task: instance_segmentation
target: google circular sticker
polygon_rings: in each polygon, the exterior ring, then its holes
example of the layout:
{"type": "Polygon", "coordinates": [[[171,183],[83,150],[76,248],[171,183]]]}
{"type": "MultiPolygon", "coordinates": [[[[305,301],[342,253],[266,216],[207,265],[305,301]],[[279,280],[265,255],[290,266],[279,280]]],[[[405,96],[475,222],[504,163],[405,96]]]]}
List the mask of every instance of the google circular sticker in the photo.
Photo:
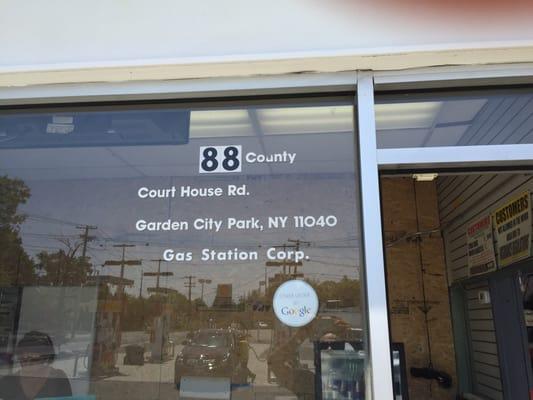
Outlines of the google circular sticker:
{"type": "Polygon", "coordinates": [[[301,280],[291,280],[284,283],[278,287],[273,296],[273,309],[276,316],[283,324],[292,327],[301,327],[310,323],[316,316],[318,312],[319,304],[318,296],[312,286],[301,280]]]}

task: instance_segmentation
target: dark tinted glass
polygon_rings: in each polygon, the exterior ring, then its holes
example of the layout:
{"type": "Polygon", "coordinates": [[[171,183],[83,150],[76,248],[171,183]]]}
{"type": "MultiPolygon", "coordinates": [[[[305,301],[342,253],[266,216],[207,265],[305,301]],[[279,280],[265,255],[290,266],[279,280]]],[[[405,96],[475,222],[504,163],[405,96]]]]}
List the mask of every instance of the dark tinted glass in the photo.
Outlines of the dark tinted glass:
{"type": "Polygon", "coordinates": [[[189,110],[161,109],[149,108],[145,106],[126,110],[115,110],[108,107],[93,107],[82,111],[58,110],[54,112],[38,111],[24,112],[0,112],[0,148],[21,148],[107,146],[172,144],[186,144],[189,136],[189,120],[190,114],[189,110]]]}

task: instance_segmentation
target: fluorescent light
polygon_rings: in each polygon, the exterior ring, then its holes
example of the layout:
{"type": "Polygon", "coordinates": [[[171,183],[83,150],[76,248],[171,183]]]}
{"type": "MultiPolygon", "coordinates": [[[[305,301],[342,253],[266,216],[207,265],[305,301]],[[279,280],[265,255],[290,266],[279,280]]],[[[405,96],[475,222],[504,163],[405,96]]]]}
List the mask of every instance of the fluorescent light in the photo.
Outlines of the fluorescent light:
{"type": "Polygon", "coordinates": [[[191,111],[190,132],[190,138],[220,137],[243,136],[251,136],[255,134],[247,110],[242,109],[236,110],[217,110],[195,111],[191,111]]]}
{"type": "Polygon", "coordinates": [[[242,136],[253,136],[260,133],[255,131],[249,114],[254,112],[257,116],[259,131],[265,135],[288,134],[302,134],[336,132],[353,132],[353,106],[315,106],[308,107],[261,108],[257,109],[217,110],[191,111],[190,138],[196,138],[242,136]]]}
{"type": "Polygon", "coordinates": [[[259,122],[262,130],[265,135],[285,134],[296,134],[338,132],[349,132],[353,131],[353,106],[316,106],[314,107],[298,107],[278,108],[258,109],[257,112],[259,122]]]}
{"type": "Polygon", "coordinates": [[[420,181],[424,182],[431,181],[435,180],[438,176],[438,173],[422,173],[418,174],[413,174],[412,176],[416,181],[420,181]]]}
{"type": "Polygon", "coordinates": [[[377,130],[391,130],[421,128],[428,128],[432,127],[442,104],[441,102],[413,102],[409,103],[400,103],[376,104],[375,108],[376,126],[377,130]]]}

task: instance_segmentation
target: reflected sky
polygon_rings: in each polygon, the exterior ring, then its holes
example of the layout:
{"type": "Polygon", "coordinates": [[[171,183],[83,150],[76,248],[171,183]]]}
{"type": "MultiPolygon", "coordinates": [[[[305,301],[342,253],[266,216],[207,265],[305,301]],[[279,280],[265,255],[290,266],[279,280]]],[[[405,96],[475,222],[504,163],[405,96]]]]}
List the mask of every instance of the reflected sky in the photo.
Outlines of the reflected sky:
{"type": "MultiPolygon", "coordinates": [[[[119,276],[120,266],[104,266],[106,261],[120,259],[122,249],[113,246],[124,243],[136,246],[127,249],[126,259],[142,259],[142,266],[126,267],[125,276],[136,283],[125,290],[129,293],[146,295],[155,278],[145,277],[141,290],[141,273],[158,270],[155,260],[161,258],[165,249],[195,253],[192,261],[162,263],[161,270],[172,272],[173,276],[161,277],[160,285],[185,292],[183,276],[190,275],[212,279],[213,283],[204,293],[207,301],[213,301],[218,283],[233,283],[233,296],[237,298],[258,287],[258,281],[265,279],[266,250],[272,246],[292,245],[289,239],[305,242],[302,249],[309,258],[299,270],[306,277],[320,281],[359,277],[359,227],[355,211],[356,201],[353,123],[353,108],[347,105],[335,104],[331,106],[315,107],[259,108],[192,111],[189,143],[178,145],[141,145],[133,146],[9,149],[0,150],[0,173],[24,180],[31,190],[31,198],[19,210],[28,216],[21,228],[21,236],[27,253],[34,256],[41,251],[65,250],[65,242],[79,241],[81,231],[78,226],[87,224],[98,227],[89,233],[95,237],[88,243],[87,252],[97,274],[119,276]],[[199,150],[202,145],[241,145],[244,153],[266,154],[296,153],[295,163],[265,164],[243,162],[242,173],[207,175],[198,173],[199,150]],[[193,221],[198,218],[221,220],[258,218],[266,226],[269,217],[307,215],[317,216],[334,214],[338,221],[335,227],[288,227],[284,229],[240,230],[223,228],[220,232],[192,229],[193,221]],[[219,187],[226,189],[228,185],[246,186],[249,196],[208,198],[141,199],[138,195],[139,188],[219,187]],[[200,251],[205,248],[217,250],[234,249],[259,252],[257,261],[200,261],[200,251]],[[141,219],[151,221],[188,221],[189,231],[138,232],[136,222],[141,219]]],[[[279,268],[267,268],[267,278],[279,272],[279,268]]],[[[193,289],[193,297],[200,297],[200,286],[193,289]]]]}

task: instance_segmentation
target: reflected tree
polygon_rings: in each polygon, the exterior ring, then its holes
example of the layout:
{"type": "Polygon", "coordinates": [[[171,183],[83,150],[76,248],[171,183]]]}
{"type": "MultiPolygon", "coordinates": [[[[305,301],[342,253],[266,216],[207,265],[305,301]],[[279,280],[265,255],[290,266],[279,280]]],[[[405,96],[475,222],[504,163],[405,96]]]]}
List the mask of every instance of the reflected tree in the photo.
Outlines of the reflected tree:
{"type": "Polygon", "coordinates": [[[154,317],[167,313],[171,315],[170,322],[173,328],[179,321],[183,319],[187,313],[188,309],[188,301],[185,295],[175,292],[167,295],[155,294],[148,297],[139,297],[128,294],[124,296],[125,306],[124,315],[122,321],[124,331],[139,330],[146,330],[152,325],[154,317]]]}
{"type": "Polygon", "coordinates": [[[205,309],[208,307],[204,300],[200,298],[197,298],[193,300],[193,309],[197,311],[200,309],[205,309]]]}
{"type": "Polygon", "coordinates": [[[37,256],[38,263],[45,276],[41,279],[41,283],[56,286],[81,286],[87,283],[88,278],[90,275],[92,266],[88,261],[88,257],[75,256],[75,250],[60,250],[54,253],[40,252],[37,256]]]}
{"type": "MultiPolygon", "coordinates": [[[[360,304],[361,288],[359,279],[351,279],[344,275],[340,280],[336,281],[332,280],[321,281],[317,279],[306,278],[305,280],[315,289],[321,302],[325,304],[329,302],[338,307],[358,307],[360,304]]],[[[246,303],[255,307],[260,307],[264,305],[271,305],[274,294],[278,287],[284,282],[293,278],[290,275],[280,276],[280,279],[272,282],[268,288],[266,295],[259,289],[253,290],[247,294],[245,301],[246,303]]]]}
{"type": "Polygon", "coordinates": [[[30,195],[30,190],[22,180],[9,178],[3,175],[0,179],[0,286],[14,286],[28,285],[35,282],[36,275],[33,262],[23,248],[21,239],[19,234],[20,226],[24,221],[24,215],[19,213],[18,209],[20,205],[26,203],[30,195]]]}
{"type": "Polygon", "coordinates": [[[321,282],[308,281],[316,290],[320,300],[323,302],[338,302],[338,306],[343,307],[355,307],[360,305],[360,281],[355,279],[351,279],[345,276],[339,281],[334,281],[330,280],[321,282]]]}

